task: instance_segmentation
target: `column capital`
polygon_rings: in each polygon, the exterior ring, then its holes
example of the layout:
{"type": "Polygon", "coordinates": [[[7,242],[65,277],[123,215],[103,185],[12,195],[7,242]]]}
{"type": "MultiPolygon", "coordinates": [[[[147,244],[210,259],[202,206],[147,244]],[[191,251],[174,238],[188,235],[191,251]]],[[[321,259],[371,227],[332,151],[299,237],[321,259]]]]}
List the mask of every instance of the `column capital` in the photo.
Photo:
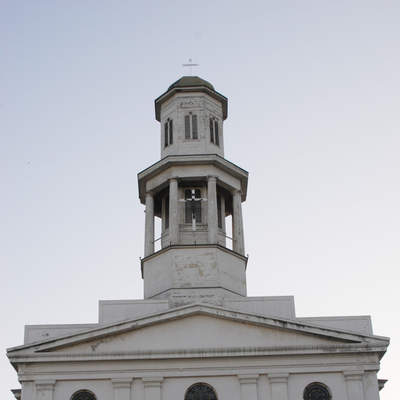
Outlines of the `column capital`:
{"type": "Polygon", "coordinates": [[[343,371],[343,374],[346,381],[358,381],[363,379],[364,371],[362,370],[354,370],[350,371],[343,371]]]}
{"type": "Polygon", "coordinates": [[[111,381],[114,388],[130,388],[133,378],[112,378],[111,381]]]}
{"type": "Polygon", "coordinates": [[[176,177],[171,177],[169,178],[169,182],[174,181],[178,181],[178,177],[174,176],[176,177]]]}
{"type": "Polygon", "coordinates": [[[36,389],[39,390],[54,390],[54,387],[56,383],[56,380],[36,380],[35,383],[36,389]]]}
{"type": "Polygon", "coordinates": [[[208,175],[207,177],[208,181],[215,180],[216,182],[217,178],[215,175],[208,175]]]}
{"type": "Polygon", "coordinates": [[[152,387],[156,387],[160,388],[162,383],[164,379],[163,377],[143,377],[142,380],[145,388],[152,387]]]}
{"type": "Polygon", "coordinates": [[[287,373],[272,373],[267,375],[270,382],[271,383],[286,383],[288,382],[289,374],[287,373]]]}
{"type": "Polygon", "coordinates": [[[240,383],[241,384],[256,384],[259,377],[259,374],[241,374],[237,376],[240,383]]]}

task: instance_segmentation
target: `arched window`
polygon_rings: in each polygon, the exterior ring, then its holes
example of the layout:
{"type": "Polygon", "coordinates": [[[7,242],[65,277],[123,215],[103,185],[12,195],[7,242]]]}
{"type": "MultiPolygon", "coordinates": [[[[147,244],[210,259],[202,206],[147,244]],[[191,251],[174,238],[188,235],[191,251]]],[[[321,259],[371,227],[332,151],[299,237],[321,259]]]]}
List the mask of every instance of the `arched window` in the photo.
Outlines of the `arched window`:
{"type": "Polygon", "coordinates": [[[321,383],[315,382],[313,382],[306,387],[303,394],[303,399],[306,400],[331,400],[332,398],[329,390],[327,386],[321,383]]]}
{"type": "Polygon", "coordinates": [[[198,130],[197,119],[197,115],[190,113],[184,117],[185,131],[185,139],[198,139],[198,130]]]}
{"type": "Polygon", "coordinates": [[[173,144],[173,120],[168,118],[164,124],[164,147],[166,147],[169,145],[173,144]]]}
{"type": "Polygon", "coordinates": [[[213,117],[209,119],[210,127],[210,142],[215,144],[215,145],[219,146],[219,129],[218,120],[213,117]]]}
{"type": "Polygon", "coordinates": [[[217,400],[217,397],[215,392],[213,388],[209,385],[205,383],[196,383],[189,387],[185,395],[185,400],[217,400]]]}
{"type": "Polygon", "coordinates": [[[96,399],[95,395],[91,392],[87,390],[79,390],[72,395],[71,400],[96,400],[96,399]]]}

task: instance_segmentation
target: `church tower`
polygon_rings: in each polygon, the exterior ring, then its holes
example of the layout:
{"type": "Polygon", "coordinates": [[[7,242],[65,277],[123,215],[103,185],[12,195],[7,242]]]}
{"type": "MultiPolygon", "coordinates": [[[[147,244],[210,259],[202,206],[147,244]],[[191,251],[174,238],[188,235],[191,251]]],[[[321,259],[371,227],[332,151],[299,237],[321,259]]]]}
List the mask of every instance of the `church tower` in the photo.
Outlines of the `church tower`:
{"type": "Polygon", "coordinates": [[[227,98],[216,91],[209,82],[194,76],[184,76],[170,86],[167,91],[155,100],[155,116],[161,127],[160,139],[161,159],[138,174],[139,194],[140,200],[145,206],[145,236],[144,257],[141,262],[145,299],[167,299],[175,306],[199,301],[222,304],[224,298],[246,297],[246,279],[245,274],[247,259],[245,255],[242,213],[242,202],[246,200],[248,172],[224,158],[224,134],[223,123],[227,116],[227,98]],[[161,218],[161,237],[155,238],[154,232],[155,218],[161,218]],[[232,238],[227,238],[226,219],[230,215],[232,222],[232,238]],[[155,244],[161,242],[161,250],[155,251],[155,244]]]}
{"type": "Polygon", "coordinates": [[[325,400],[379,400],[379,391],[387,381],[377,379],[381,359],[389,344],[389,338],[374,335],[370,316],[344,316],[300,317],[296,315],[293,296],[246,296],[246,263],[241,205],[246,199],[248,173],[224,158],[224,121],[227,117],[227,99],[215,90],[211,84],[197,77],[182,77],[155,101],[156,118],[161,124],[161,159],[138,174],[140,202],[145,205],[145,252],[141,264],[144,287],[144,299],[99,300],[98,323],[25,325],[24,344],[8,349],[7,356],[17,372],[22,388],[12,390],[16,400],[325,400]],[[155,237],[155,218],[161,220],[161,237],[155,237]],[[226,225],[232,219],[232,237],[228,238],[226,225]]]}

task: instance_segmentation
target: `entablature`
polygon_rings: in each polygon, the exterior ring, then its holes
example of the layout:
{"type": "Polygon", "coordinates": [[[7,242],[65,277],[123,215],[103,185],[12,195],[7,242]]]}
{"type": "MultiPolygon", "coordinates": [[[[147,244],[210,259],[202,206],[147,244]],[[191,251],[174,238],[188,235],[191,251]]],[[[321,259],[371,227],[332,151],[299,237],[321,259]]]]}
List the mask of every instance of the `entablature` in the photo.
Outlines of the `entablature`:
{"type": "Polygon", "coordinates": [[[139,173],[138,175],[139,197],[142,204],[144,204],[146,192],[158,192],[168,185],[169,178],[188,179],[201,179],[211,175],[216,176],[220,184],[229,190],[240,190],[242,202],[246,200],[247,192],[248,172],[220,156],[216,154],[206,154],[202,155],[191,155],[167,156],[139,173]]]}

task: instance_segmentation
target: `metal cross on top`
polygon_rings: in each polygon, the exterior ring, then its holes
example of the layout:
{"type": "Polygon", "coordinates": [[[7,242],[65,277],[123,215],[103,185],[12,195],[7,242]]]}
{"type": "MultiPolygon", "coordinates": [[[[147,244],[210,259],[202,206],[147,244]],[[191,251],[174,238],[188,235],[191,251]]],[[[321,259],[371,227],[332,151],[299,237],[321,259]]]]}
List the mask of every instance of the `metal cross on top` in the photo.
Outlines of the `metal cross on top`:
{"type": "Polygon", "coordinates": [[[188,63],[185,63],[181,65],[184,67],[189,67],[190,69],[190,75],[192,75],[192,68],[195,66],[199,66],[199,64],[193,63],[191,58],[189,58],[188,63]]]}

